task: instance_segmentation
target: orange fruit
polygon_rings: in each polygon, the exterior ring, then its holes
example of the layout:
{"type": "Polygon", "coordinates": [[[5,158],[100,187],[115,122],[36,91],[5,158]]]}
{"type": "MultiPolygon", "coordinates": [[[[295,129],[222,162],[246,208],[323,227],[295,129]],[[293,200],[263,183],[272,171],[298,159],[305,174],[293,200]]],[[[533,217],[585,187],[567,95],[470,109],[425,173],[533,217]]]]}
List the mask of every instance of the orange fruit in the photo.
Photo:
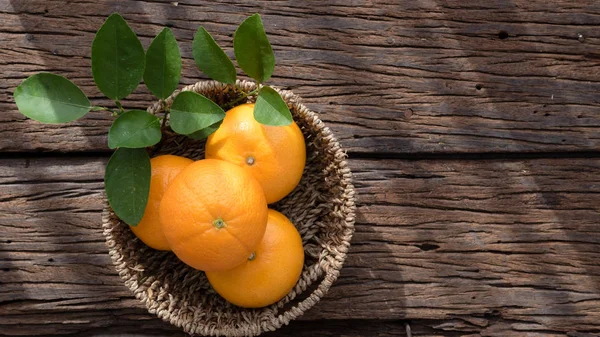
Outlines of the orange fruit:
{"type": "Polygon", "coordinates": [[[306,160],[306,148],[304,138],[298,126],[294,122],[287,126],[268,126],[258,123],[254,118],[254,104],[243,104],[229,110],[218,130],[208,137],[206,145],[206,158],[221,159],[237,165],[254,176],[262,186],[268,203],[273,203],[280,200],[292,191],[298,184],[302,176],[306,160]]]}
{"type": "Polygon", "coordinates": [[[296,284],[301,274],[304,262],[304,253],[302,240],[297,230],[286,216],[274,210],[269,209],[267,227],[263,238],[250,257],[242,264],[232,270],[206,273],[209,281],[215,291],[228,301],[238,306],[249,308],[259,308],[275,303],[288,294],[296,284]]]}
{"type": "Polygon", "coordinates": [[[208,159],[195,162],[184,169],[171,183],[164,195],[160,207],[160,218],[163,231],[172,251],[185,263],[199,270],[210,271],[231,269],[243,263],[262,239],[267,223],[267,204],[259,182],[238,166],[224,161],[208,159]]]}
{"type": "Polygon", "coordinates": [[[141,220],[137,226],[129,226],[136,236],[147,245],[152,248],[159,250],[169,250],[169,246],[161,228],[159,216],[159,206],[164,193],[170,183],[182,170],[193,162],[191,159],[172,155],[162,155],[150,159],[151,167],[151,178],[148,202],[141,220]]]}

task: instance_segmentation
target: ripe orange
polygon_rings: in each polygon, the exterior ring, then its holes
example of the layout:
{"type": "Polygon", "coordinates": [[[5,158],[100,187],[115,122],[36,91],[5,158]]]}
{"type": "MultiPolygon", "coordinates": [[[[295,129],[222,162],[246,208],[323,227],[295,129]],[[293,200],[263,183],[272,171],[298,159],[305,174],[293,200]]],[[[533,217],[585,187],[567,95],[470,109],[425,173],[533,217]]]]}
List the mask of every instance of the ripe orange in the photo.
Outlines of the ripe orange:
{"type": "Polygon", "coordinates": [[[224,120],[218,130],[208,137],[206,145],[206,158],[221,159],[236,164],[254,176],[260,183],[263,188],[268,203],[273,203],[280,200],[292,191],[298,184],[302,176],[306,160],[306,150],[304,138],[298,126],[293,122],[288,126],[268,126],[258,123],[253,116],[254,104],[243,104],[228,111],[224,120]]]}
{"type": "Polygon", "coordinates": [[[268,212],[268,219],[266,231],[262,240],[253,253],[243,264],[231,270],[215,272],[207,272],[206,274],[210,283],[217,293],[230,302],[241,307],[254,308],[263,307],[275,303],[288,294],[297,282],[301,274],[304,262],[304,252],[301,238],[295,227],[283,214],[271,209],[268,212]]]}
{"type": "Polygon", "coordinates": [[[258,181],[239,167],[228,162],[211,159],[206,159],[195,162],[184,169],[172,182],[165,193],[160,206],[160,216],[163,232],[173,252],[185,263],[199,270],[212,271],[231,269],[243,263],[261,240],[266,228],[268,210],[263,191],[258,181]]]}
{"type": "Polygon", "coordinates": [[[169,250],[169,246],[161,228],[159,216],[159,206],[164,193],[170,183],[182,170],[193,162],[191,159],[172,155],[162,155],[151,159],[151,178],[149,196],[148,202],[142,219],[138,225],[130,227],[134,234],[147,245],[152,248],[159,250],[169,250]]]}

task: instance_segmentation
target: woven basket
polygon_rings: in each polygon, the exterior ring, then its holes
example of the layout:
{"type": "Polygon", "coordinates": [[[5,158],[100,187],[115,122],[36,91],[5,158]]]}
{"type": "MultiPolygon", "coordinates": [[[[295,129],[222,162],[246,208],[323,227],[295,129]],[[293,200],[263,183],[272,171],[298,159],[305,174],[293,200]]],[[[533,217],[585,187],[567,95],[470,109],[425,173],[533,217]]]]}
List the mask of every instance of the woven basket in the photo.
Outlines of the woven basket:
{"type": "MultiPolygon", "coordinates": [[[[305,251],[305,265],[299,281],[288,295],[273,305],[259,309],[243,309],[227,302],[211,289],[204,272],[193,269],[179,260],[173,253],[153,250],[137,239],[128,226],[117,218],[105,199],[102,220],[104,233],[114,265],[125,284],[146,306],[150,312],[191,334],[218,336],[255,336],[267,331],[273,331],[300,316],[318,302],[326,293],[338,276],[346,256],[354,230],[355,212],[354,188],[351,181],[351,172],[346,161],[346,155],[330,131],[316,115],[299,102],[299,97],[288,91],[279,91],[289,107],[306,140],[307,150],[307,163],[301,182],[291,194],[271,207],[285,214],[297,227],[302,237],[305,251]]],[[[161,154],[175,154],[196,160],[204,158],[204,141],[196,141],[163,129],[163,140],[151,150],[153,156],[161,154]]],[[[185,87],[182,91],[193,91],[202,94],[220,104],[230,101],[239,95],[231,86],[212,81],[204,81],[185,87]]],[[[254,82],[238,81],[237,85],[247,92],[257,88],[254,82]]],[[[147,109],[150,113],[160,114],[164,108],[159,102],[147,109]]],[[[177,92],[166,100],[166,105],[171,105],[177,92]]]]}

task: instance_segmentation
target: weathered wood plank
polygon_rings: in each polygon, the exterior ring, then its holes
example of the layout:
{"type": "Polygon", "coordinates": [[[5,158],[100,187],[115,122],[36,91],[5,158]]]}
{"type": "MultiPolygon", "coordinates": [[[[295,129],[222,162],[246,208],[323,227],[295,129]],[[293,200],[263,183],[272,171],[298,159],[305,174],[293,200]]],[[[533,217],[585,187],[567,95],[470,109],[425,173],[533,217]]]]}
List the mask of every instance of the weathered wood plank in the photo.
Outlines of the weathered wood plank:
{"type": "MultiPolygon", "coordinates": [[[[111,118],[99,112],[65,126],[48,126],[24,119],[16,110],[11,92],[28,75],[41,71],[54,71],[72,78],[97,102],[100,96],[91,79],[89,54],[94,33],[107,15],[114,11],[122,13],[141,36],[145,47],[163,25],[171,26],[180,43],[184,59],[184,85],[202,78],[191,57],[191,39],[196,28],[202,23],[231,54],[231,35],[238,23],[249,13],[261,11],[279,63],[272,84],[292,89],[303,97],[307,105],[321,115],[350,151],[364,153],[480,152],[593,151],[600,149],[598,102],[600,87],[600,5],[597,1],[496,1],[410,2],[388,1],[333,1],[326,6],[314,1],[258,1],[252,4],[238,1],[181,1],[175,7],[170,0],[150,1],[92,1],[0,0],[0,108],[3,112],[0,118],[0,151],[106,151],[106,136],[111,118]]],[[[141,89],[125,103],[130,107],[145,108],[152,100],[145,89],[141,89]]]]}
{"type": "MultiPolygon", "coordinates": [[[[600,158],[580,159],[565,158],[510,161],[488,160],[455,161],[451,160],[351,160],[359,196],[357,229],[350,254],[339,280],[319,305],[305,315],[302,320],[341,319],[431,320],[431,331],[447,336],[455,331],[500,336],[519,336],[526,332],[550,335],[574,331],[585,333],[600,333],[600,266],[597,262],[600,255],[600,158]]],[[[0,233],[0,330],[30,334],[77,333],[90,329],[126,325],[139,320],[153,328],[155,324],[121,283],[111,266],[99,225],[104,158],[0,159],[0,233]]]]}
{"type": "MultiPolygon", "coordinates": [[[[276,331],[262,334],[266,337],[290,336],[301,337],[328,336],[361,337],[405,337],[409,336],[420,337],[443,337],[480,336],[481,328],[471,329],[465,326],[461,329],[456,331],[447,331],[439,321],[423,320],[400,321],[380,320],[317,320],[315,321],[304,321],[284,327],[276,331]]],[[[142,314],[132,314],[131,311],[140,312],[142,310],[130,310],[130,312],[116,312],[106,320],[91,321],[87,329],[72,329],[69,323],[48,323],[40,324],[39,319],[28,323],[27,329],[17,326],[0,331],[0,336],[16,336],[20,335],[57,337],[61,336],[112,337],[149,337],[153,336],[170,337],[182,337],[189,336],[177,328],[157,319],[148,319],[147,315],[142,314]],[[109,323],[106,328],[101,325],[109,323]],[[37,329],[32,333],[33,328],[37,329]]],[[[491,324],[495,327],[493,331],[496,335],[511,336],[510,328],[505,324],[491,324]]],[[[563,337],[565,334],[541,333],[528,333],[528,336],[537,337],[563,337]]],[[[578,334],[571,337],[593,337],[592,335],[578,334]]],[[[488,332],[493,330],[486,328],[488,332]]]]}

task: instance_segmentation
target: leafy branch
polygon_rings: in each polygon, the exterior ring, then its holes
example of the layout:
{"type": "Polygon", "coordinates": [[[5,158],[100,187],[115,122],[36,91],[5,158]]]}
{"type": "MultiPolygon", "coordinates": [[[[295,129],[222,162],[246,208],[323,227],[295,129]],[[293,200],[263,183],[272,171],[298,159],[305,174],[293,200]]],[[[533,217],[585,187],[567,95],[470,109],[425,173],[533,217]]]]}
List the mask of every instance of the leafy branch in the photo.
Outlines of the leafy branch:
{"type": "MultiPolygon", "coordinates": [[[[105,190],[111,206],[117,215],[129,225],[136,226],[143,216],[148,198],[151,172],[149,155],[146,148],[159,143],[168,118],[172,131],[196,139],[204,139],[217,130],[225,117],[224,109],[203,95],[188,91],[179,93],[169,109],[164,102],[177,88],[180,82],[182,63],[179,46],[175,37],[169,28],[165,28],[155,37],[146,51],[135,33],[123,18],[116,13],[109,16],[97,32],[93,41],[91,59],[94,82],[103,94],[114,102],[116,108],[92,106],[84,92],[71,81],[62,76],[49,73],[40,73],[30,76],[15,89],[14,98],[19,111],[27,117],[43,123],[67,123],[83,117],[90,111],[106,111],[116,118],[108,133],[108,147],[115,150],[108,163],[105,175],[105,190]],[[142,110],[126,110],[120,102],[139,86],[142,78],[149,91],[160,100],[166,114],[161,118],[142,110]]],[[[257,82],[257,89],[245,93],[236,85],[237,73],[234,64],[205,28],[200,26],[195,34],[192,45],[192,53],[197,66],[211,79],[234,86],[241,96],[225,104],[224,108],[230,108],[256,95],[254,118],[264,125],[278,126],[289,125],[292,121],[291,113],[281,96],[272,88],[264,83],[270,79],[275,67],[275,58],[259,14],[254,14],[241,23],[234,34],[233,47],[237,63],[242,70],[257,82]]]]}

